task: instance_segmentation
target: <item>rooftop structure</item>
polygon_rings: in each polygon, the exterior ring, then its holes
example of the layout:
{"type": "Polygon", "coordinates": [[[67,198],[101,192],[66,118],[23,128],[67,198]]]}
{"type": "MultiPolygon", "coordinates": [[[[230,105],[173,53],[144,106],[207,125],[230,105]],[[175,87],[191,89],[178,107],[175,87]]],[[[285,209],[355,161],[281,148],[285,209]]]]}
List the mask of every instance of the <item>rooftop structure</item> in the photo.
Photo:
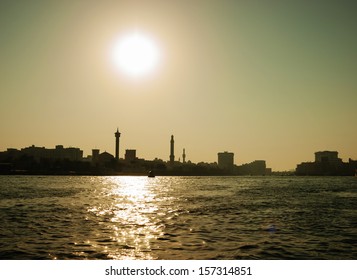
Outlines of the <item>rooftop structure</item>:
{"type": "Polygon", "coordinates": [[[336,151],[318,151],[320,152],[315,152],[315,162],[321,162],[339,164],[337,163],[342,163],[342,161],[339,157],[338,159],[338,152],[336,151]]]}

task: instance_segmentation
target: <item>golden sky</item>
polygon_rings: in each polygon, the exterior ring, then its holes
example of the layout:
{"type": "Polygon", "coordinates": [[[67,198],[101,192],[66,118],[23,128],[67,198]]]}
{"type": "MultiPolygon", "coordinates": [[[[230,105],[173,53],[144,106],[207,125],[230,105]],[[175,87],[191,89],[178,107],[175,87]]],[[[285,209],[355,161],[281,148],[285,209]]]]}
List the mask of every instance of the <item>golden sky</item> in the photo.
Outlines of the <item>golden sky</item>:
{"type": "Polygon", "coordinates": [[[182,157],[182,148],[186,149],[186,160],[210,162],[217,161],[217,153],[224,151],[235,152],[235,164],[247,163],[257,159],[264,159],[273,170],[293,170],[298,162],[314,160],[313,153],[320,150],[336,150],[344,161],[357,158],[356,106],[357,102],[357,28],[356,5],[351,1],[214,1],[207,0],[177,1],[12,1],[2,0],[0,4],[0,150],[25,147],[31,145],[53,147],[58,144],[82,148],[87,156],[93,147],[114,154],[114,133],[118,127],[121,133],[120,156],[124,156],[125,149],[136,149],[139,158],[169,160],[170,136],[175,135],[175,157],[182,157]],[[114,69],[110,53],[114,43],[122,34],[135,31],[149,34],[159,47],[161,55],[159,67],[149,75],[133,79],[114,69]]]}

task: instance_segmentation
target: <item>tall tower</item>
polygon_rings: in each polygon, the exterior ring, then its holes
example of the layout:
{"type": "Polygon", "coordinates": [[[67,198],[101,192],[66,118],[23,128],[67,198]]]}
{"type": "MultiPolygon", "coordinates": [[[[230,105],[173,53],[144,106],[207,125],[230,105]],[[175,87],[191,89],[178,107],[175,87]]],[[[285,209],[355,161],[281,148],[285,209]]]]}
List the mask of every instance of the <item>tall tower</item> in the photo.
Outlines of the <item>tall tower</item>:
{"type": "Polygon", "coordinates": [[[186,160],[185,147],[183,150],[183,156],[182,154],[183,162],[184,163],[186,163],[185,158],[186,160]]]}
{"type": "Polygon", "coordinates": [[[174,137],[175,136],[171,135],[170,148],[170,163],[174,163],[174,137]]]}
{"type": "Polygon", "coordinates": [[[119,158],[119,139],[121,134],[118,130],[118,127],[117,130],[115,133],[116,142],[115,145],[115,158],[118,162],[119,158]]]}

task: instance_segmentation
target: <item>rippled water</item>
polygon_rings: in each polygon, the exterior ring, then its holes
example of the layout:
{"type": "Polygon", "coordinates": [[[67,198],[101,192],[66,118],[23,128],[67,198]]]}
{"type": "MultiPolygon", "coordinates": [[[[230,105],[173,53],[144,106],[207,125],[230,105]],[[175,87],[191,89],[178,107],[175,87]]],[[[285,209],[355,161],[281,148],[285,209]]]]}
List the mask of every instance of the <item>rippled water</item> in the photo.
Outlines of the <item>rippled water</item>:
{"type": "Polygon", "coordinates": [[[158,177],[154,178],[140,177],[110,177],[0,176],[0,259],[357,259],[357,179],[352,177],[158,177]]]}

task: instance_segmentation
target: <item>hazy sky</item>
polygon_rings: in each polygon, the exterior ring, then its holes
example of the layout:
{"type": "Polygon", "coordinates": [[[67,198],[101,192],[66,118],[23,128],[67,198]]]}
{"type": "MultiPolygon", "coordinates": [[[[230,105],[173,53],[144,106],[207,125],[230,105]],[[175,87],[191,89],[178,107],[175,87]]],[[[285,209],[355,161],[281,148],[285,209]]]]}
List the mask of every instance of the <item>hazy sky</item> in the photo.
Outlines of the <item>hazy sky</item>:
{"type": "Polygon", "coordinates": [[[357,32],[356,1],[237,1],[230,0],[128,1],[62,1],[0,0],[0,150],[25,147],[31,145],[53,147],[58,144],[82,148],[87,156],[93,147],[114,154],[114,133],[118,126],[121,133],[120,156],[124,156],[125,149],[137,149],[137,157],[149,159],[159,158],[169,160],[170,135],[175,135],[175,157],[182,157],[182,149],[186,148],[187,160],[211,162],[217,161],[217,153],[223,151],[235,152],[235,164],[247,163],[257,159],[264,159],[273,170],[295,169],[297,163],[314,160],[314,152],[322,150],[336,150],[345,162],[350,157],[357,160],[357,32]],[[162,57],[160,68],[145,78],[130,79],[114,69],[110,54],[113,43],[123,33],[137,30],[149,34],[160,46],[162,57]]]}

